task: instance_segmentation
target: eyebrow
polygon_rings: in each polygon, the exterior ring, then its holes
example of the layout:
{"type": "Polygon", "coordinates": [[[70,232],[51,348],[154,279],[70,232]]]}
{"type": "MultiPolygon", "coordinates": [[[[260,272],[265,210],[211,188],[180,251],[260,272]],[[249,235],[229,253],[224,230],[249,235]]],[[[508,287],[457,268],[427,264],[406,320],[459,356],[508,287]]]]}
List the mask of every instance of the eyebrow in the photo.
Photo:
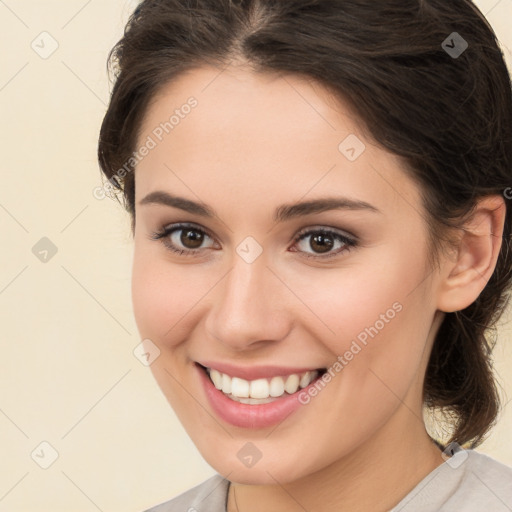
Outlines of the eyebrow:
{"type": "MultiPolygon", "coordinates": [[[[376,207],[366,202],[342,197],[327,197],[290,204],[285,204],[281,205],[275,209],[273,217],[273,222],[283,222],[295,218],[321,212],[340,209],[345,210],[362,210],[377,213],[382,213],[376,207]]],[[[197,202],[181,197],[172,195],[166,192],[157,190],[150,193],[139,201],[139,205],[156,204],[177,208],[187,212],[208,218],[218,217],[214,210],[206,204],[197,202]]]]}

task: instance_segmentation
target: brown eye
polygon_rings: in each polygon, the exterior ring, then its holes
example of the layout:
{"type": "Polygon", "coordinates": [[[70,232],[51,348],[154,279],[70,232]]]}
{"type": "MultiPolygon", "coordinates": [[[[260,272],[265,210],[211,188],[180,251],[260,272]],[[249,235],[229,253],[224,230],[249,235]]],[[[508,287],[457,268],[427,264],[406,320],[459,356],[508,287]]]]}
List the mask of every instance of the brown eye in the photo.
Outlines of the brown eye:
{"type": "Polygon", "coordinates": [[[337,256],[341,253],[349,250],[357,245],[357,241],[345,235],[331,230],[319,229],[306,231],[300,234],[295,241],[299,247],[301,252],[308,258],[315,257],[320,259],[337,256]],[[332,252],[336,245],[338,250],[332,252]],[[309,243],[305,243],[307,238],[309,238],[309,243]]]}
{"type": "Polygon", "coordinates": [[[197,254],[204,248],[212,247],[213,241],[212,237],[202,229],[191,225],[176,224],[165,227],[161,232],[153,233],[151,238],[155,240],[159,240],[170,250],[181,255],[192,255],[197,254]],[[211,246],[202,247],[203,243],[210,238],[212,242],[211,246]]]}
{"type": "Polygon", "coordinates": [[[310,246],[314,251],[322,253],[330,251],[334,245],[333,238],[329,235],[319,234],[312,237],[310,242],[310,246]]]}
{"type": "Polygon", "coordinates": [[[176,231],[181,231],[180,242],[185,247],[188,249],[196,249],[200,247],[203,242],[204,238],[204,233],[203,233],[196,229],[186,228],[188,229],[181,229],[176,231]]]}

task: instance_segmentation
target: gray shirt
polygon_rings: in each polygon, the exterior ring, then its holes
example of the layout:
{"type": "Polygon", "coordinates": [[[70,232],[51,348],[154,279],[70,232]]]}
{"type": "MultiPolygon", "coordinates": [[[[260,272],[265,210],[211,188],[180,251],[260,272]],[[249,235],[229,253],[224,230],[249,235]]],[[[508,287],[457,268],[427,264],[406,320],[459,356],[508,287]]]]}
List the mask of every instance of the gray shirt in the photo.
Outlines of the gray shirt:
{"type": "MultiPolygon", "coordinates": [[[[488,456],[471,450],[460,450],[429,474],[389,512],[512,512],[512,468],[507,466],[488,456]]],[[[149,509],[144,512],[226,512],[227,499],[230,482],[218,474],[195,487],[166,502],[149,509]]]]}

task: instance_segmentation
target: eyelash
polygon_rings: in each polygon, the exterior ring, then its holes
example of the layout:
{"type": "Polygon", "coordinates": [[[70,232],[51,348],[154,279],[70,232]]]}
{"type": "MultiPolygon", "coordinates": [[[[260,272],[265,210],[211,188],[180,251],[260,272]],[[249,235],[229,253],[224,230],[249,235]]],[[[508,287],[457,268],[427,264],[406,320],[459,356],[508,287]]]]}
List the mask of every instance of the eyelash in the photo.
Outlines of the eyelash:
{"type": "MultiPolygon", "coordinates": [[[[311,235],[317,234],[328,235],[334,239],[343,243],[344,247],[336,252],[329,253],[325,255],[307,253],[303,253],[306,258],[327,259],[337,256],[344,252],[348,252],[353,248],[357,246],[357,241],[349,237],[327,228],[321,229],[309,229],[300,231],[293,240],[294,245],[311,235]]],[[[168,226],[160,231],[154,232],[150,235],[150,240],[160,240],[166,248],[179,255],[188,256],[196,255],[202,249],[177,249],[172,242],[168,238],[173,232],[188,229],[208,236],[213,239],[213,238],[207,231],[192,224],[179,223],[168,226]]]]}

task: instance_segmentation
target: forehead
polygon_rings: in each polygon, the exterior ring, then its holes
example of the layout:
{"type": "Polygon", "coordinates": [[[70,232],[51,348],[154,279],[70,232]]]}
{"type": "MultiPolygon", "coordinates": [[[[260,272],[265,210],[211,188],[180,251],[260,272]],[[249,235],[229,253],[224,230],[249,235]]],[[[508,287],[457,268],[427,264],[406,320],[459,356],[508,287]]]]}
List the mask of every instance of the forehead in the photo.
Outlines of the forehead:
{"type": "Polygon", "coordinates": [[[155,145],[136,167],[137,199],[157,188],[193,192],[199,197],[209,197],[229,185],[230,195],[247,205],[257,196],[279,201],[339,191],[388,209],[419,203],[419,191],[404,171],[401,159],[375,144],[365,133],[361,123],[349,104],[334,96],[320,84],[306,77],[273,73],[256,73],[242,66],[223,69],[209,67],[196,68],[181,75],[174,81],[163,87],[150,103],[139,132],[139,147],[150,138],[155,145]]]}
{"type": "MultiPolygon", "coordinates": [[[[185,106],[193,98],[197,104],[190,113],[191,122],[181,123],[189,116],[185,113],[174,127],[178,124],[187,125],[198,136],[205,135],[213,141],[215,136],[234,139],[238,133],[233,131],[224,131],[236,126],[243,129],[239,136],[251,136],[256,140],[273,139],[273,132],[281,131],[281,136],[276,142],[286,139],[302,140],[316,135],[325,129],[357,131],[358,120],[347,105],[335,100],[323,86],[309,78],[296,75],[285,75],[278,73],[256,73],[243,66],[231,66],[221,69],[208,66],[190,70],[180,75],[173,81],[163,86],[151,100],[142,124],[141,134],[155,129],[162,121],[168,120],[172,112],[189,109],[185,106]],[[344,119],[341,125],[340,113],[344,119]]],[[[173,130],[173,136],[178,136],[180,129],[173,130]]]]}

